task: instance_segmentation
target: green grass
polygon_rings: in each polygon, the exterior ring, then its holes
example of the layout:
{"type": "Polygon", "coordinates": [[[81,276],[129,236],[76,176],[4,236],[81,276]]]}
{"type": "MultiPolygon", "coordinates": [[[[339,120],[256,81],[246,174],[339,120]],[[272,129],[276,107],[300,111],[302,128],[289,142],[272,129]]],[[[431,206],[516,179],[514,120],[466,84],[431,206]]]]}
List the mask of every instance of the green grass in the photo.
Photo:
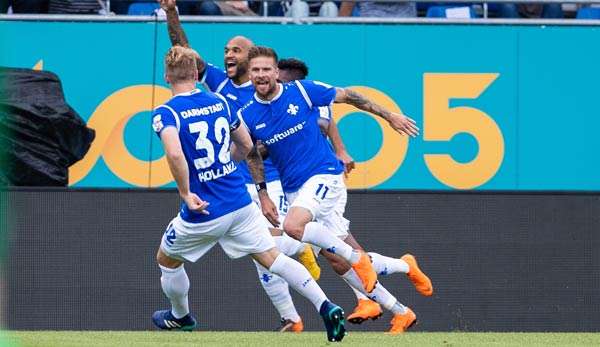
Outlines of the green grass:
{"type": "MultiPolygon", "coordinates": [[[[252,346],[263,347],[267,346],[300,347],[335,345],[327,342],[325,333],[312,332],[297,334],[285,333],[251,332],[125,332],[110,331],[102,332],[79,331],[13,331],[4,333],[5,343],[0,338],[0,347],[57,346],[182,346],[252,346]]],[[[409,333],[399,336],[389,336],[382,333],[363,333],[355,332],[348,335],[339,346],[441,346],[445,347],[456,346],[593,346],[600,346],[600,334],[586,333],[427,333],[409,333]]]]}

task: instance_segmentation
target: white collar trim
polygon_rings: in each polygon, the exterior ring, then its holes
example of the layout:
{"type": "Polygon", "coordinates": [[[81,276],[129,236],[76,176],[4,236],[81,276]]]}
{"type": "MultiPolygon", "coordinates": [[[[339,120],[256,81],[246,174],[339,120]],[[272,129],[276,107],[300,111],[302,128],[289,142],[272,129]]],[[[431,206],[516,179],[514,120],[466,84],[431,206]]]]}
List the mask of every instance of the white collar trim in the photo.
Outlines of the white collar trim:
{"type": "Polygon", "coordinates": [[[251,80],[247,80],[249,81],[243,83],[239,85],[235,84],[230,78],[232,86],[235,88],[242,88],[247,87],[252,85],[252,84],[251,80]]]}
{"type": "Polygon", "coordinates": [[[181,96],[187,96],[202,92],[201,91],[201,90],[197,88],[194,89],[194,90],[187,92],[185,92],[174,95],[174,97],[181,96]]]}

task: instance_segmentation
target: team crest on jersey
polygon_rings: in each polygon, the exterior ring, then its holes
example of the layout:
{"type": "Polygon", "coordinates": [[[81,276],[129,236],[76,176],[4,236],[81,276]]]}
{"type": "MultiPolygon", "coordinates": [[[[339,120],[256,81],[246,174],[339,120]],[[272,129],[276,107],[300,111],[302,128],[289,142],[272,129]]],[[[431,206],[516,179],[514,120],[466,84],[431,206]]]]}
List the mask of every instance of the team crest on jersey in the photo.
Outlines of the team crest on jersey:
{"type": "Polygon", "coordinates": [[[160,132],[163,128],[164,126],[161,119],[161,115],[156,115],[153,119],[152,125],[155,132],[160,132]]]}
{"type": "Polygon", "coordinates": [[[293,104],[289,104],[289,106],[287,112],[287,113],[293,115],[291,116],[295,116],[298,112],[299,110],[299,106],[293,104]]]}

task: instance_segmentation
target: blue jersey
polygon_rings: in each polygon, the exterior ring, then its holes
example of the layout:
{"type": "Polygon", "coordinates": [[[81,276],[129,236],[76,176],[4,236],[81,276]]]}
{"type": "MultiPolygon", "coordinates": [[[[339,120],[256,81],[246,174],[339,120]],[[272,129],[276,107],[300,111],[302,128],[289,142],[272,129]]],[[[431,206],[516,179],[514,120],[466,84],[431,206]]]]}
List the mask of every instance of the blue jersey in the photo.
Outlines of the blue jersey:
{"type": "MultiPolygon", "coordinates": [[[[241,85],[237,85],[227,76],[226,72],[207,62],[206,67],[200,82],[210,91],[221,94],[225,97],[231,108],[232,114],[236,114],[238,110],[242,108],[253,97],[255,90],[250,80],[241,85]]],[[[264,162],[265,180],[268,182],[279,180],[279,174],[270,160],[266,159],[264,162]]],[[[238,169],[242,174],[246,183],[253,183],[249,170],[245,161],[238,164],[238,169]]]]}
{"type": "Polygon", "coordinates": [[[295,192],[311,177],[318,174],[338,174],[343,172],[343,165],[336,157],[329,143],[320,131],[317,120],[329,108],[318,108],[322,106],[329,106],[335,98],[335,88],[318,82],[303,80],[280,85],[280,93],[270,101],[261,100],[256,96],[238,113],[248,127],[253,139],[262,141],[268,149],[270,157],[279,171],[284,192],[295,192]]]}
{"type": "Polygon", "coordinates": [[[243,179],[230,155],[230,131],[235,129],[242,123],[236,114],[232,115],[226,101],[221,95],[202,92],[197,89],[190,92],[176,95],[163,105],[157,107],[153,114],[153,128],[160,138],[162,130],[168,127],[175,127],[178,131],[182,149],[188,166],[190,191],[198,195],[201,199],[210,203],[207,208],[209,215],[199,214],[189,210],[186,204],[182,202],[180,214],[182,220],[193,223],[201,223],[217,218],[241,208],[251,203],[251,198],[248,193],[243,179]]]}

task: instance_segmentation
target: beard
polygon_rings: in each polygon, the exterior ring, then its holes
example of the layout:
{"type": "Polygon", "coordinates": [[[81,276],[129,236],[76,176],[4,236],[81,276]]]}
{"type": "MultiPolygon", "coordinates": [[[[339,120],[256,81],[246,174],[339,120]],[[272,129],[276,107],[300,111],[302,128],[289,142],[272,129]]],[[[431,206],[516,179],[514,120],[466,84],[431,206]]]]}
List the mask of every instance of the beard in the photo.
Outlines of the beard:
{"type": "Polygon", "coordinates": [[[231,79],[238,79],[242,76],[246,74],[248,70],[248,62],[239,62],[236,67],[235,71],[232,76],[227,76],[231,79]]]}
{"type": "Polygon", "coordinates": [[[258,95],[261,99],[266,100],[273,96],[274,93],[275,95],[277,85],[276,81],[275,83],[271,84],[268,85],[266,92],[262,93],[259,89],[260,88],[255,88],[256,91],[258,95]]]}

